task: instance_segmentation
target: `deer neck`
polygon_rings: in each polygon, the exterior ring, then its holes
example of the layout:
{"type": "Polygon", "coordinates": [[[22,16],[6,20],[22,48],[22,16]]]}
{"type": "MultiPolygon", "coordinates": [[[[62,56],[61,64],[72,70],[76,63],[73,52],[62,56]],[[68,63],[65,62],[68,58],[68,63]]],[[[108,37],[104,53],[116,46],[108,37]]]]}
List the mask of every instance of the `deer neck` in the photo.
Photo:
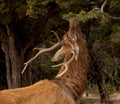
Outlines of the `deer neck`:
{"type": "MultiPolygon", "coordinates": [[[[81,96],[83,92],[86,87],[87,79],[87,57],[86,52],[87,52],[85,48],[84,49],[84,50],[80,52],[78,59],[79,60],[74,59],[68,66],[68,71],[63,75],[56,79],[62,80],[65,85],[68,86],[71,92],[74,96],[75,99],[79,101],[81,96]]],[[[68,61],[72,55],[71,54],[67,54],[65,57],[64,62],[68,61]]],[[[64,68],[64,67],[61,67],[60,72],[65,69],[64,68]]]]}

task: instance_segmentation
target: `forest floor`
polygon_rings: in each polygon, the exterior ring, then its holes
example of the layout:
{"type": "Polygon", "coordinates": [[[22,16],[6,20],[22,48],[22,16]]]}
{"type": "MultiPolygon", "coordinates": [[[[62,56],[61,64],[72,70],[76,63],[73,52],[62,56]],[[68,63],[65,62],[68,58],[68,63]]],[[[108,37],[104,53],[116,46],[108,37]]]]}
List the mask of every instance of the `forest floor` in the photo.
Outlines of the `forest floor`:
{"type": "MultiPolygon", "coordinates": [[[[83,103],[81,104],[101,104],[100,101],[100,96],[97,94],[88,94],[87,97],[85,93],[82,98],[83,100],[82,101],[83,103]]],[[[110,99],[110,104],[120,104],[120,93],[116,93],[109,95],[110,99]]]]}

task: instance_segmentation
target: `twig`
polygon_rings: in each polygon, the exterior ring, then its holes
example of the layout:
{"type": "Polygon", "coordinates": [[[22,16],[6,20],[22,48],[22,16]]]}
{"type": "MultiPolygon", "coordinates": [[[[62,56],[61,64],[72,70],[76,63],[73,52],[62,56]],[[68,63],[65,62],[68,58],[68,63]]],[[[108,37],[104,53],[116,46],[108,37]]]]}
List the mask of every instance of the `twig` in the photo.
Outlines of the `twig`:
{"type": "Polygon", "coordinates": [[[107,0],[105,0],[102,5],[101,8],[102,17],[105,18],[104,13],[103,15],[104,11],[104,8],[107,2],[107,0]]]}
{"type": "Polygon", "coordinates": [[[101,10],[102,15],[104,16],[102,17],[106,16],[112,19],[117,19],[115,20],[120,19],[120,17],[115,17],[111,16],[108,14],[104,12],[104,8],[107,2],[107,0],[105,0],[102,5],[100,10],[101,10]]]}
{"type": "Polygon", "coordinates": [[[120,18],[120,17],[115,17],[111,16],[108,14],[104,12],[104,15],[112,19],[119,20],[120,18]]]}
{"type": "Polygon", "coordinates": [[[107,0],[105,0],[102,5],[101,8],[101,12],[104,12],[104,8],[107,2],[107,0]]]}

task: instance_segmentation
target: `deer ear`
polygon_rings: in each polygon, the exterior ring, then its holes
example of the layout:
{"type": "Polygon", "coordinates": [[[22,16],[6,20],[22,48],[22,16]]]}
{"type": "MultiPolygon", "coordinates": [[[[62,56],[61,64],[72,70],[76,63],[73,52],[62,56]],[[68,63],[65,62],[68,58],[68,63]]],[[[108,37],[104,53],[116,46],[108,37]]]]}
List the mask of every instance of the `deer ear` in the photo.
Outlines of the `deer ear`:
{"type": "Polygon", "coordinates": [[[72,40],[72,44],[70,41],[69,43],[73,51],[75,51],[75,59],[78,60],[79,50],[79,46],[77,42],[72,40]]]}
{"type": "Polygon", "coordinates": [[[63,47],[60,47],[62,48],[58,50],[55,54],[51,60],[53,62],[59,61],[59,60],[63,59],[65,55],[63,47]]]}
{"type": "Polygon", "coordinates": [[[74,34],[72,39],[70,39],[74,42],[76,42],[78,40],[78,36],[77,38],[76,34],[74,34]]]}

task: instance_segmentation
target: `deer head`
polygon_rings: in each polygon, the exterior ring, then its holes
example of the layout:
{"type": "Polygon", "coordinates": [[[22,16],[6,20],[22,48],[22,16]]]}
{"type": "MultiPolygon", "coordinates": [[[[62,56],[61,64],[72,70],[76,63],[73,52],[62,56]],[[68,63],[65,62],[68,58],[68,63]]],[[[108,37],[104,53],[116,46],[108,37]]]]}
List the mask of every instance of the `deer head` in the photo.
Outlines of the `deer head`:
{"type": "Polygon", "coordinates": [[[68,69],[68,64],[75,59],[76,61],[78,59],[79,51],[78,38],[80,38],[75,35],[70,36],[72,35],[69,33],[70,34],[65,34],[63,38],[63,42],[62,46],[55,54],[52,59],[53,63],[54,62],[58,61],[62,59],[66,56],[71,54],[71,58],[68,60],[63,62],[63,63],[56,65],[52,66],[55,67],[60,66],[64,66],[65,68],[65,70],[61,73],[58,75],[56,76],[58,77],[64,74],[68,69]]]}
{"type": "Polygon", "coordinates": [[[71,37],[67,34],[65,34],[63,38],[63,43],[61,47],[55,54],[52,59],[53,63],[54,62],[58,61],[64,58],[64,56],[71,53],[71,55],[74,51],[75,55],[75,59],[77,60],[79,53],[79,46],[77,41],[78,41],[76,34],[74,37],[71,37]]]}
{"type": "Polygon", "coordinates": [[[76,24],[72,23],[71,22],[70,27],[67,33],[64,35],[63,40],[60,40],[57,34],[53,31],[52,32],[54,33],[58,40],[58,43],[57,43],[53,46],[47,49],[45,49],[39,50],[39,51],[35,56],[25,63],[24,70],[23,68],[22,74],[28,65],[30,63],[37,57],[42,53],[50,51],[56,48],[60,45],[62,45],[62,46],[55,54],[52,59],[53,62],[58,61],[61,59],[62,59],[69,54],[70,55],[71,53],[71,56],[69,60],[63,62],[63,63],[56,65],[55,65],[52,67],[63,66],[65,67],[65,70],[59,75],[57,76],[60,76],[64,74],[68,69],[68,64],[74,60],[74,59],[77,60],[79,55],[79,49],[80,51],[79,46],[78,42],[79,44],[79,39],[81,38],[80,27],[79,29],[79,24],[76,24]]]}

